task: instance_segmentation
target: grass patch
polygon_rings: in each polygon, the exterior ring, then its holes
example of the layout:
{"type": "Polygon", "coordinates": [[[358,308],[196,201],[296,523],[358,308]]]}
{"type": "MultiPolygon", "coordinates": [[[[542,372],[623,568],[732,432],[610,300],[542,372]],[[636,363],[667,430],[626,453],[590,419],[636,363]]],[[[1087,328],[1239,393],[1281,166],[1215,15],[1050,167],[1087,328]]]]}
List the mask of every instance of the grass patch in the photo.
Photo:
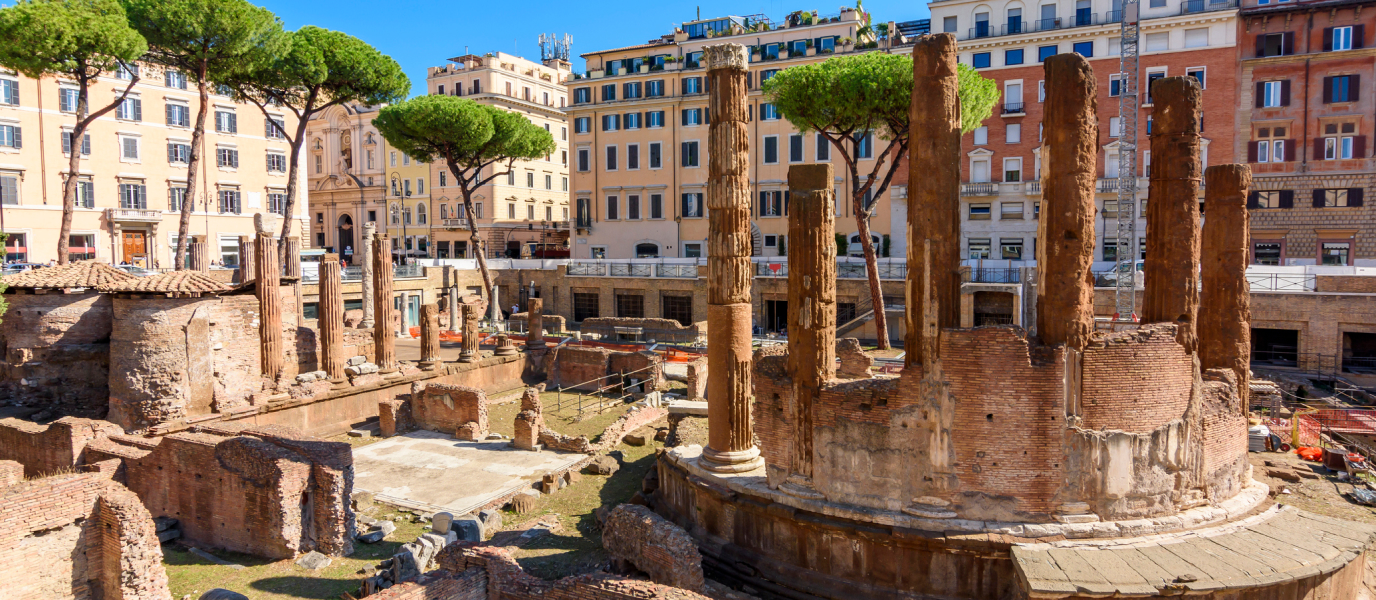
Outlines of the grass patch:
{"type": "MultiPolygon", "coordinates": [[[[557,410],[559,393],[553,391],[541,393],[541,398],[545,423],[548,428],[559,433],[572,436],[586,435],[594,444],[606,428],[629,410],[632,404],[620,403],[600,414],[590,416],[582,421],[577,421],[576,394],[563,393],[564,410],[557,410]]],[[[514,419],[520,410],[519,398],[514,401],[488,407],[488,418],[491,431],[508,436],[514,436],[514,419]]],[[[585,394],[584,403],[585,408],[590,406],[594,401],[589,394],[585,394]]]]}

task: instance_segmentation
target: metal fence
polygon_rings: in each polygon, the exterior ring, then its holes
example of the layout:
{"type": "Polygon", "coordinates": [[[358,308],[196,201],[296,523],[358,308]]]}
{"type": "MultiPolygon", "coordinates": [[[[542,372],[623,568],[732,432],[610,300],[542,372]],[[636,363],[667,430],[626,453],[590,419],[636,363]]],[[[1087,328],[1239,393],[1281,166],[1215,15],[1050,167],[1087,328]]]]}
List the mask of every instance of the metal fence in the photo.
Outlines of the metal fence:
{"type": "Polygon", "coordinates": [[[1265,273],[1247,273],[1246,278],[1252,291],[1316,291],[1316,275],[1295,274],[1265,273]]]}
{"type": "Polygon", "coordinates": [[[647,278],[653,276],[653,265],[649,264],[633,263],[612,263],[608,265],[609,267],[609,276],[614,277],[640,277],[647,278]]]}
{"type": "Polygon", "coordinates": [[[696,279],[698,276],[698,265],[661,264],[663,265],[656,265],[656,276],[663,278],[677,278],[696,279]]]}
{"type": "Polygon", "coordinates": [[[963,276],[963,282],[970,283],[995,283],[1014,284],[1021,283],[1021,270],[1017,268],[971,267],[963,276]]]}
{"type": "Polygon", "coordinates": [[[570,276],[605,276],[606,272],[605,265],[598,263],[580,263],[574,262],[568,264],[566,273],[570,276]]]}

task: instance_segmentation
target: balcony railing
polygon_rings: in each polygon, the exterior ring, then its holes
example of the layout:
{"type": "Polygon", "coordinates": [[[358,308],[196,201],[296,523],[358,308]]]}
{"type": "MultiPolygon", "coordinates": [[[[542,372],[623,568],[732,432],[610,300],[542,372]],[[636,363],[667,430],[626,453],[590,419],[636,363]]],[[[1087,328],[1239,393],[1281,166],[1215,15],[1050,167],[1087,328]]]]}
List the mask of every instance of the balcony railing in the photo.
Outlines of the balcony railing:
{"type": "Polygon", "coordinates": [[[1038,180],[1026,182],[1024,185],[1024,190],[1027,195],[1041,194],[1041,181],[1038,180]]]}
{"type": "Polygon", "coordinates": [[[609,276],[614,277],[628,277],[647,278],[652,276],[653,270],[653,265],[637,263],[612,263],[608,265],[609,267],[609,276]]]}
{"type": "Polygon", "coordinates": [[[1119,180],[1116,178],[1102,178],[1097,180],[1096,187],[1096,191],[1099,193],[1116,193],[1119,187],[1119,180]]]}
{"type": "Polygon", "coordinates": [[[1021,114],[1025,113],[1025,105],[1021,102],[1010,102],[1004,104],[1002,112],[1003,115],[1021,114]]]}
{"type": "Polygon", "coordinates": [[[361,266],[350,266],[345,268],[344,268],[341,274],[341,279],[344,281],[362,281],[363,270],[361,266]]]}
{"type": "Polygon", "coordinates": [[[1299,274],[1265,273],[1247,273],[1246,278],[1252,291],[1289,291],[1310,292],[1316,290],[1316,276],[1299,274]]]}
{"type": "Polygon", "coordinates": [[[656,265],[656,273],[657,277],[666,278],[675,278],[696,279],[698,276],[698,269],[697,265],[663,264],[665,265],[656,265]]]}
{"type": "Polygon", "coordinates": [[[998,184],[990,182],[984,182],[980,183],[967,183],[961,185],[960,196],[990,196],[997,195],[998,191],[998,184]]]}
{"type": "Polygon", "coordinates": [[[961,277],[965,283],[992,283],[1015,284],[1021,282],[1020,269],[1016,268],[996,267],[973,267],[961,277]]]}
{"type": "Polygon", "coordinates": [[[446,228],[467,228],[469,225],[468,220],[463,218],[457,219],[442,219],[442,226],[446,228]]]}
{"type": "Polygon", "coordinates": [[[567,276],[606,276],[606,265],[598,263],[569,263],[567,270],[567,276]]]}
{"type": "Polygon", "coordinates": [[[1237,0],[1187,0],[1182,2],[1180,14],[1184,15],[1188,14],[1236,9],[1239,6],[1237,0]]]}
{"type": "Polygon", "coordinates": [[[398,279],[405,278],[416,278],[424,276],[424,268],[420,265],[399,265],[394,267],[394,278],[398,279]]]}
{"type": "Polygon", "coordinates": [[[108,208],[106,211],[108,221],[141,222],[161,222],[162,218],[162,211],[131,208],[108,208]]]}

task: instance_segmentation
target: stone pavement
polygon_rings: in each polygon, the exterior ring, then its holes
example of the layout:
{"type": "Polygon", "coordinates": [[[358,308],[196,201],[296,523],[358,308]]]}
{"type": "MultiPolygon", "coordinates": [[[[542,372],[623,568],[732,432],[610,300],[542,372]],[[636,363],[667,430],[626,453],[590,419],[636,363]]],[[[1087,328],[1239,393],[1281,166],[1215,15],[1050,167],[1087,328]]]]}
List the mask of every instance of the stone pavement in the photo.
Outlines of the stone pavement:
{"type": "Polygon", "coordinates": [[[1247,519],[1200,530],[1171,534],[1086,542],[1065,542],[1017,545],[1011,549],[1015,564],[1031,598],[1054,598],[1079,595],[1125,597],[1207,593],[1247,588],[1269,587],[1333,572],[1347,565],[1376,540],[1376,527],[1312,514],[1294,508],[1277,506],[1247,519]]]}
{"type": "Polygon", "coordinates": [[[486,504],[517,489],[529,487],[547,472],[565,469],[583,459],[587,455],[547,451],[537,452],[518,450],[512,447],[509,440],[477,442],[462,441],[441,433],[419,430],[354,449],[354,490],[374,492],[376,500],[392,505],[435,512],[442,510],[459,516],[481,508],[486,504]]]}

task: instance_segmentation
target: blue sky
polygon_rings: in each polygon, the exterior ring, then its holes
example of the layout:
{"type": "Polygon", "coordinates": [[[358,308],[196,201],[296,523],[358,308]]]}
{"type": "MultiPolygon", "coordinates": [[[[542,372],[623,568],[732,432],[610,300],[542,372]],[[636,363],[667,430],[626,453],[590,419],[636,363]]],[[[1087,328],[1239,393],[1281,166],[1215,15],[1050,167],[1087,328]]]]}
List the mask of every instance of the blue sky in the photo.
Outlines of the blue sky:
{"type": "MultiPolygon", "coordinates": [[[[342,31],[360,38],[397,60],[413,82],[413,94],[423,94],[426,67],[442,65],[449,58],[465,54],[501,51],[539,60],[538,37],[539,33],[572,34],[575,71],[583,72],[584,64],[579,53],[641,43],[670,32],[672,25],[694,19],[698,7],[704,17],[764,13],[776,21],[793,10],[816,10],[823,14],[836,13],[843,4],[773,0],[716,1],[699,4],[612,0],[571,2],[527,1],[471,2],[399,1],[384,2],[349,0],[253,0],[276,12],[290,30],[309,24],[342,31]]],[[[876,16],[876,21],[903,21],[928,17],[926,2],[903,2],[896,0],[867,0],[863,6],[876,16]]]]}

